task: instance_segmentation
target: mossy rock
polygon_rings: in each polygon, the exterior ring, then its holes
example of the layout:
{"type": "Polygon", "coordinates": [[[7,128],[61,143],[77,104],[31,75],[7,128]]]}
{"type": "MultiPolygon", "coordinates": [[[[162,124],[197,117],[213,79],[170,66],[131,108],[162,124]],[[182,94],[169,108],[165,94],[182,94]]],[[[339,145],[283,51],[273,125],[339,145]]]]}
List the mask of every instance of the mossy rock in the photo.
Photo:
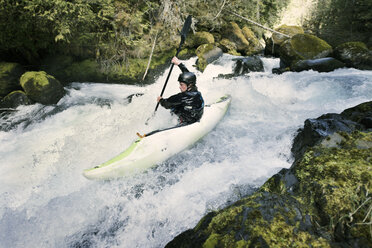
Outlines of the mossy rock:
{"type": "Polygon", "coordinates": [[[188,36],[186,40],[186,46],[190,48],[196,48],[203,44],[211,44],[215,43],[215,40],[213,34],[210,33],[205,31],[200,31],[202,32],[196,32],[195,34],[191,35],[188,36]]]}
{"type": "MultiPolygon", "coordinates": [[[[244,198],[230,206],[218,211],[212,212],[206,216],[193,228],[178,236],[168,244],[166,248],[177,247],[302,247],[372,247],[372,236],[370,232],[371,221],[372,187],[371,181],[372,175],[371,165],[372,143],[372,132],[365,132],[355,131],[350,133],[340,132],[335,133],[328,138],[333,142],[318,143],[307,150],[300,159],[296,160],[290,169],[283,169],[271,178],[253,194],[244,198]]],[[[355,110],[370,109],[366,106],[357,106],[355,110]]]]}
{"type": "Polygon", "coordinates": [[[28,105],[32,103],[32,102],[26,95],[26,93],[20,90],[18,90],[10,93],[1,100],[0,103],[1,108],[16,108],[19,106],[24,105],[28,105]]]}
{"type": "Polygon", "coordinates": [[[298,34],[289,39],[284,41],[280,47],[279,51],[280,55],[280,59],[285,66],[290,66],[293,62],[297,62],[298,60],[317,59],[327,57],[332,53],[332,47],[325,41],[313,35],[307,34],[298,34]]]}
{"type": "Polygon", "coordinates": [[[335,48],[334,52],[334,56],[338,59],[345,63],[347,66],[366,70],[372,70],[372,51],[370,51],[364,43],[360,42],[348,42],[340,45],[335,48]]]}
{"type": "Polygon", "coordinates": [[[356,132],[351,135],[340,134],[346,139],[339,147],[325,147],[321,145],[314,147],[305,154],[302,160],[290,168],[293,177],[299,178],[295,182],[295,187],[287,185],[285,181],[290,175],[283,174],[273,177],[251,196],[247,197],[220,211],[211,213],[201,220],[196,227],[178,236],[168,244],[166,248],[177,247],[307,247],[345,247],[370,247],[372,238],[369,232],[368,215],[371,204],[371,183],[372,173],[370,161],[372,152],[372,132],[366,133],[356,132]],[[357,145],[364,142],[371,145],[360,149],[357,145]]]}
{"type": "MultiPolygon", "coordinates": [[[[274,30],[289,36],[292,37],[297,34],[304,34],[304,31],[302,27],[301,26],[291,25],[285,25],[286,24],[279,26],[280,27],[274,29],[274,30]]],[[[279,45],[283,43],[284,41],[288,39],[288,37],[284,36],[281,34],[277,33],[273,33],[272,35],[272,39],[274,43],[279,45]]]]}
{"type": "Polygon", "coordinates": [[[222,49],[213,45],[214,44],[204,44],[200,46],[199,46],[196,51],[197,57],[198,55],[197,66],[198,70],[203,71],[204,71],[208,64],[214,61],[220,57],[223,53],[222,49]]]}
{"type": "Polygon", "coordinates": [[[3,97],[15,90],[17,90],[22,89],[20,85],[19,80],[21,76],[25,71],[21,65],[16,63],[0,62],[0,96],[3,97]]]}
{"type": "Polygon", "coordinates": [[[237,47],[235,43],[226,38],[224,38],[219,42],[218,46],[222,49],[224,53],[226,53],[237,56],[240,56],[241,54],[237,52],[237,47]]]}
{"type": "Polygon", "coordinates": [[[370,226],[366,222],[365,218],[369,209],[371,202],[367,200],[371,195],[372,187],[371,183],[372,173],[371,166],[372,142],[372,132],[364,133],[356,131],[352,134],[340,133],[343,138],[338,147],[325,147],[321,145],[314,147],[304,154],[303,158],[296,166],[294,173],[300,182],[298,195],[305,199],[304,203],[313,208],[312,213],[317,214],[319,224],[327,228],[331,231],[336,239],[355,240],[360,244],[355,247],[367,247],[372,245],[372,237],[370,233],[370,226]]]}
{"type": "Polygon", "coordinates": [[[26,94],[30,99],[36,102],[41,103],[46,105],[55,104],[63,97],[65,93],[64,89],[58,80],[57,80],[52,76],[43,71],[30,71],[25,73],[21,76],[20,83],[26,94]]]}
{"type": "Polygon", "coordinates": [[[230,25],[225,26],[223,32],[223,36],[236,44],[237,51],[245,55],[245,51],[249,50],[249,42],[244,35],[241,29],[236,22],[231,22],[230,25]]]}
{"type": "Polygon", "coordinates": [[[338,131],[350,133],[355,130],[362,131],[368,131],[372,126],[371,122],[372,110],[372,101],[369,101],[345,110],[340,114],[325,114],[315,119],[309,119],[305,120],[303,128],[299,129],[297,134],[293,141],[293,145],[291,150],[292,154],[296,160],[301,157],[307,149],[321,142],[326,137],[338,131]]]}
{"type": "Polygon", "coordinates": [[[245,55],[249,55],[248,56],[260,53],[264,48],[252,30],[246,26],[245,25],[242,29],[242,33],[249,43],[249,49],[245,51],[245,55]]]}
{"type": "Polygon", "coordinates": [[[279,27],[274,29],[274,30],[287,35],[291,37],[289,37],[288,37],[284,35],[276,33],[273,33],[271,37],[265,40],[266,45],[265,46],[265,55],[272,55],[275,57],[279,57],[279,48],[282,43],[288,39],[293,36],[297,34],[304,34],[304,32],[303,28],[299,26],[289,25],[282,25],[279,27]]]}
{"type": "Polygon", "coordinates": [[[311,228],[308,219],[308,215],[300,213],[301,203],[294,198],[288,195],[280,196],[265,192],[256,192],[256,193],[222,210],[208,215],[200,221],[196,227],[178,236],[167,245],[166,248],[181,247],[191,247],[195,248],[200,247],[206,248],[225,247],[327,247],[331,247],[325,238],[315,235],[307,230],[311,228]]]}
{"type": "Polygon", "coordinates": [[[234,59],[236,62],[234,66],[233,73],[235,75],[242,75],[247,74],[251,72],[263,72],[264,70],[264,68],[262,60],[257,56],[251,56],[247,57],[235,59],[234,59]]]}
{"type": "Polygon", "coordinates": [[[298,72],[306,70],[312,70],[320,72],[328,72],[341,68],[345,67],[345,64],[334,58],[329,57],[325,58],[310,60],[300,60],[294,63],[292,63],[291,67],[291,71],[295,71],[298,72]]]}

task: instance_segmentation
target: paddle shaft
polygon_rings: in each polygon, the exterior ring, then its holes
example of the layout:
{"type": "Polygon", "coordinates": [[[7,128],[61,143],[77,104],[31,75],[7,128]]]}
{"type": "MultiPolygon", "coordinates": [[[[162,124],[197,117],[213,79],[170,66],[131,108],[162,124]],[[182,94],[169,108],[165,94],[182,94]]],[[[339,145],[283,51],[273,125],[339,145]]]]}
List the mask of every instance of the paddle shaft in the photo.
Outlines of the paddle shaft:
{"type": "MultiPolygon", "coordinates": [[[[175,56],[177,57],[186,38],[186,37],[191,25],[192,19],[191,15],[189,15],[186,19],[186,20],[180,34],[181,34],[181,40],[175,56]]],[[[169,79],[174,66],[174,65],[172,62],[170,70],[167,77],[164,85],[161,92],[160,96],[161,98],[163,94],[167,85],[169,79]]],[[[160,103],[161,102],[157,102],[157,104],[154,113],[156,112],[160,103]]]]}
{"type": "MultiPolygon", "coordinates": [[[[161,92],[160,97],[162,97],[168,82],[172,71],[174,66],[174,65],[172,62],[170,70],[168,74],[164,85],[161,92]]],[[[180,45],[175,56],[177,57],[181,49],[181,45],[183,44],[180,44],[180,45]]],[[[157,102],[156,109],[155,107],[155,112],[156,112],[160,103],[161,102],[157,102]]]]}

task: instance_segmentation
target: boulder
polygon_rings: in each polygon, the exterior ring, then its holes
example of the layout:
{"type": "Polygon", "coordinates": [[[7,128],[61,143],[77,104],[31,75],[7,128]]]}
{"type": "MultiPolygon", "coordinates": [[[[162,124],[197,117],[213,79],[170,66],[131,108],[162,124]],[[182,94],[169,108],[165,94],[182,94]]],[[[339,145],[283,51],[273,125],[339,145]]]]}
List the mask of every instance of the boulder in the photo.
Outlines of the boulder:
{"type": "Polygon", "coordinates": [[[224,52],[233,55],[240,56],[241,54],[237,52],[237,47],[235,43],[226,38],[224,38],[219,42],[219,46],[223,51],[224,52]]]}
{"type": "Polygon", "coordinates": [[[197,57],[198,55],[197,66],[198,70],[203,71],[205,70],[206,66],[216,60],[223,55],[223,52],[221,48],[217,47],[212,44],[206,44],[199,46],[196,51],[197,57]]]}
{"type": "Polygon", "coordinates": [[[236,59],[236,62],[234,68],[234,75],[239,75],[246,74],[250,72],[263,72],[264,70],[263,63],[261,59],[257,56],[252,56],[248,57],[236,59]]]}
{"type": "MultiPolygon", "coordinates": [[[[265,40],[266,45],[265,46],[265,55],[271,55],[275,57],[279,57],[279,48],[282,43],[286,40],[290,38],[288,37],[277,33],[273,33],[271,37],[265,40]]],[[[291,37],[297,34],[304,34],[304,30],[300,26],[288,25],[282,25],[279,27],[274,29],[274,30],[287,35],[291,37]]]]}
{"type": "Polygon", "coordinates": [[[24,72],[24,70],[21,65],[16,63],[0,62],[0,96],[3,97],[15,90],[17,90],[21,89],[20,82],[19,84],[19,79],[24,72]]]}
{"type": "Polygon", "coordinates": [[[57,80],[52,76],[43,71],[30,71],[22,75],[20,81],[22,87],[26,93],[27,96],[33,101],[47,105],[51,104],[55,104],[64,96],[65,92],[63,87],[58,80],[57,80]]]}
{"type": "Polygon", "coordinates": [[[300,158],[307,149],[319,143],[326,137],[332,134],[337,131],[341,131],[343,132],[350,133],[355,130],[366,131],[371,130],[372,128],[370,120],[372,116],[372,101],[371,101],[356,106],[352,108],[344,110],[341,114],[326,114],[321,116],[316,119],[307,119],[304,124],[304,127],[298,130],[298,133],[294,139],[293,143],[292,152],[293,155],[296,160],[300,158]]]}
{"type": "Polygon", "coordinates": [[[230,25],[231,26],[225,27],[224,36],[230,40],[230,41],[235,43],[236,45],[237,51],[243,54],[244,55],[246,50],[247,52],[249,49],[249,42],[244,35],[240,27],[235,22],[231,22],[230,25]]]}
{"type": "Polygon", "coordinates": [[[334,58],[330,57],[325,58],[309,60],[300,60],[291,65],[291,70],[294,71],[298,72],[306,70],[312,70],[320,72],[329,72],[334,70],[337,69],[345,67],[345,64],[338,60],[334,58]]]}
{"type": "MultiPolygon", "coordinates": [[[[166,248],[179,247],[304,247],[371,247],[372,241],[370,234],[370,203],[372,187],[370,183],[372,173],[370,169],[372,145],[372,132],[363,132],[353,129],[351,133],[346,133],[336,128],[334,134],[323,137],[328,142],[318,143],[312,146],[297,160],[293,163],[290,169],[283,169],[271,178],[254,193],[221,210],[210,212],[193,228],[181,233],[165,246],[166,248]]],[[[344,115],[361,117],[359,112],[369,111],[371,103],[366,103],[344,111],[344,115]]]]}
{"type": "Polygon", "coordinates": [[[0,107],[3,108],[16,108],[21,105],[28,105],[32,103],[32,101],[26,96],[25,92],[21,91],[22,90],[18,90],[12,92],[3,98],[0,102],[0,107]]]}
{"type": "Polygon", "coordinates": [[[262,45],[251,29],[250,29],[246,26],[245,25],[242,29],[242,33],[249,43],[249,48],[245,51],[245,55],[252,55],[256,54],[261,53],[263,49],[264,49],[262,45]]]}
{"type": "Polygon", "coordinates": [[[364,43],[360,42],[348,42],[340,45],[335,48],[334,53],[335,58],[336,58],[343,62],[349,67],[353,67],[358,69],[367,70],[372,70],[372,51],[368,49],[366,45],[364,43]]]}
{"type": "Polygon", "coordinates": [[[196,48],[203,44],[211,44],[215,43],[215,41],[214,37],[211,33],[204,31],[200,32],[197,32],[189,37],[190,38],[186,39],[186,47],[192,48],[196,48]]]}
{"type": "Polygon", "coordinates": [[[273,74],[279,74],[279,75],[285,72],[291,71],[290,70],[290,68],[288,67],[276,67],[278,68],[273,68],[272,71],[273,74]]]}
{"type": "Polygon", "coordinates": [[[285,67],[290,66],[293,62],[297,62],[299,60],[315,59],[327,57],[331,55],[332,51],[332,47],[328,43],[321,39],[313,35],[307,34],[298,34],[287,40],[283,42],[279,49],[280,57],[282,63],[285,67]]]}

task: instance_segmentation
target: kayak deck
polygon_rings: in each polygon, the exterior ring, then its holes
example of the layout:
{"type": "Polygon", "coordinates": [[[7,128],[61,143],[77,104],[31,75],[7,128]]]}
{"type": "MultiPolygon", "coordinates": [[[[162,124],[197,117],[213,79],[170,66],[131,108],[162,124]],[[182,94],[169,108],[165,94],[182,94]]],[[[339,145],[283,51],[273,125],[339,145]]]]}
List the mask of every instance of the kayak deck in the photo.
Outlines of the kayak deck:
{"type": "Polygon", "coordinates": [[[226,113],[231,101],[231,97],[228,95],[222,97],[214,103],[205,106],[204,113],[200,121],[189,125],[169,128],[153,133],[152,131],[149,136],[145,136],[136,140],[125,150],[121,153],[106,162],[92,168],[84,170],[83,175],[89,179],[109,179],[126,176],[143,171],[165,160],[192,145],[213,129],[226,113]]]}

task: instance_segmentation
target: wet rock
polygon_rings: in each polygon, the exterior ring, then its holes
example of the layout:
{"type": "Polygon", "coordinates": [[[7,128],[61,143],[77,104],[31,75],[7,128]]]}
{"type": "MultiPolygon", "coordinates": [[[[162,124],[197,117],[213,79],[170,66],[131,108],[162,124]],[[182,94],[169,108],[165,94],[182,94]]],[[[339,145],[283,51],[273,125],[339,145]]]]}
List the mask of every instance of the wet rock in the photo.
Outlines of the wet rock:
{"type": "Polygon", "coordinates": [[[334,58],[329,57],[325,58],[309,60],[300,60],[295,63],[291,66],[291,71],[295,71],[298,72],[306,70],[312,70],[320,72],[329,72],[334,70],[337,69],[345,67],[345,64],[334,58]]]}
{"type": "Polygon", "coordinates": [[[236,62],[234,68],[234,73],[235,75],[239,75],[246,74],[250,72],[263,72],[264,70],[263,63],[261,59],[257,56],[251,56],[249,57],[248,57],[236,59],[236,62]]]}
{"type": "Polygon", "coordinates": [[[223,52],[221,48],[217,47],[212,44],[205,44],[200,46],[199,46],[196,51],[196,53],[198,57],[197,63],[197,67],[200,71],[204,71],[208,64],[211,63],[216,60],[223,55],[223,52]]]}
{"type": "Polygon", "coordinates": [[[237,55],[237,56],[241,55],[241,54],[237,52],[237,47],[235,43],[226,38],[224,38],[219,42],[219,46],[223,51],[224,52],[233,55],[237,55]]]}
{"type": "MultiPolygon", "coordinates": [[[[370,182],[372,175],[370,164],[372,148],[372,132],[361,132],[356,128],[366,128],[356,124],[348,125],[348,122],[356,122],[369,116],[372,102],[368,102],[346,110],[339,115],[333,114],[324,115],[330,120],[335,118],[339,120],[348,120],[334,127],[334,132],[326,142],[316,144],[308,147],[305,153],[294,162],[290,169],[283,169],[271,178],[258,190],[251,195],[242,199],[230,206],[218,211],[212,212],[202,219],[196,227],[180,234],[165,247],[315,247],[371,247],[372,243],[369,224],[370,204],[372,186],[370,182]],[[344,132],[347,128],[351,133],[344,132]]],[[[322,126],[321,131],[328,129],[322,126]]]]}
{"type": "Polygon", "coordinates": [[[28,105],[32,103],[32,101],[26,96],[25,92],[18,90],[19,91],[14,91],[9,94],[3,98],[0,102],[0,108],[16,108],[21,105],[28,105]]]}
{"type": "Polygon", "coordinates": [[[293,63],[299,60],[303,60],[324,58],[330,56],[332,52],[332,47],[326,42],[315,36],[308,34],[296,34],[292,38],[285,41],[281,45],[279,50],[281,62],[285,67],[289,66],[293,63]]]}
{"type": "Polygon", "coordinates": [[[11,92],[15,90],[20,90],[21,88],[19,81],[19,80],[21,76],[24,72],[24,70],[21,65],[20,65],[16,63],[0,62],[0,96],[4,97],[5,96],[11,92]]]}
{"type": "MultiPolygon", "coordinates": [[[[270,55],[275,57],[279,57],[279,48],[282,43],[286,40],[290,38],[288,37],[277,33],[273,33],[271,37],[266,39],[265,42],[266,43],[264,53],[266,55],[270,55]]],[[[304,30],[300,26],[288,25],[283,25],[279,27],[274,30],[284,34],[285,34],[291,37],[297,34],[303,34],[304,30]]]]}
{"type": "Polygon", "coordinates": [[[231,22],[230,24],[231,25],[224,28],[225,29],[224,37],[228,39],[232,42],[236,44],[236,46],[237,52],[238,52],[244,55],[244,51],[249,50],[250,43],[249,42],[244,35],[240,27],[235,22],[231,22]]]}
{"type": "Polygon", "coordinates": [[[307,119],[304,124],[304,127],[298,130],[298,133],[293,142],[292,153],[295,159],[299,159],[308,148],[313,146],[319,143],[326,137],[338,131],[350,133],[355,130],[367,131],[371,128],[369,120],[372,116],[372,101],[361,104],[349,109],[344,110],[341,114],[327,114],[323,115],[316,119],[307,119]]]}
{"type": "Polygon", "coordinates": [[[200,45],[207,44],[211,44],[215,43],[215,41],[214,37],[211,33],[203,31],[201,32],[197,32],[186,39],[186,47],[195,48],[199,47],[200,45]]]}
{"type": "Polygon", "coordinates": [[[46,105],[55,104],[63,97],[65,93],[64,89],[58,80],[57,80],[52,76],[43,71],[30,71],[22,75],[20,81],[22,87],[26,93],[27,96],[32,100],[36,102],[41,103],[46,105]]]}
{"type": "Polygon", "coordinates": [[[343,62],[349,67],[353,67],[358,69],[367,70],[372,70],[372,51],[367,48],[367,47],[364,43],[360,42],[347,42],[336,47],[334,51],[334,56],[338,59],[343,62]]]}
{"type": "Polygon", "coordinates": [[[218,42],[218,46],[225,52],[234,55],[253,55],[261,53],[263,51],[263,47],[259,40],[256,36],[251,29],[245,26],[241,29],[236,22],[231,22],[230,24],[224,27],[222,35],[222,39],[218,42]]]}
{"type": "Polygon", "coordinates": [[[272,71],[273,74],[279,74],[279,75],[285,72],[291,71],[290,70],[290,68],[288,67],[276,67],[278,68],[273,68],[272,71]]]}
{"type": "Polygon", "coordinates": [[[251,29],[246,26],[245,25],[242,29],[242,32],[244,36],[249,43],[249,47],[248,49],[244,51],[245,55],[252,55],[256,54],[261,53],[264,48],[263,46],[255,35],[251,29]]]}

